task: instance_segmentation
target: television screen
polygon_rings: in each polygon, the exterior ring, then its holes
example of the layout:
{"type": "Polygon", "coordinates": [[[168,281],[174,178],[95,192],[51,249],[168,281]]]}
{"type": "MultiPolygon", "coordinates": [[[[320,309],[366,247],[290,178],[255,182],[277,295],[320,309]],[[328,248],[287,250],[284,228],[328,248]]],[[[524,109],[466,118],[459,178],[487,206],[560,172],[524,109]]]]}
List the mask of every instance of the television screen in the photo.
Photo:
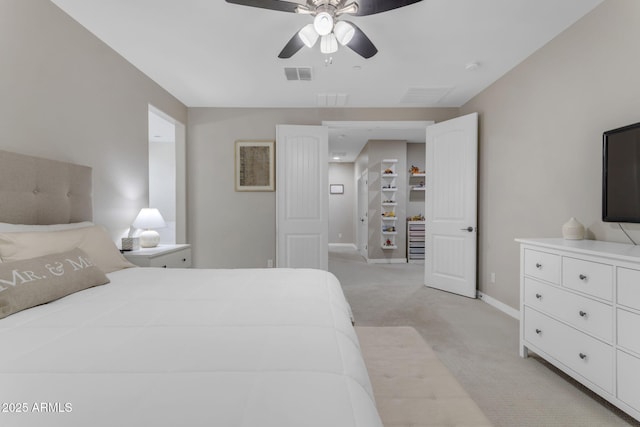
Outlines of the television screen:
{"type": "Polygon", "coordinates": [[[603,137],[603,181],[602,220],[609,222],[621,222],[640,223],[640,123],[604,132],[603,137]]]}

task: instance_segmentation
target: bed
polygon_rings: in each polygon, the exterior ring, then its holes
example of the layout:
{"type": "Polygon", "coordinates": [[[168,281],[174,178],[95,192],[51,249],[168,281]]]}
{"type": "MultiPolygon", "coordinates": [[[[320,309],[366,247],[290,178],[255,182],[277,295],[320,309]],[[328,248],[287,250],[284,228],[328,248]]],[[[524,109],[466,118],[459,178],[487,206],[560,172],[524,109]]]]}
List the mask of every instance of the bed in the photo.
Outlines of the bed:
{"type": "MultiPolygon", "coordinates": [[[[0,176],[0,228],[0,284],[10,292],[29,286],[63,278],[65,287],[78,280],[62,275],[63,268],[76,274],[90,272],[94,281],[83,289],[64,290],[68,295],[22,310],[20,294],[12,300],[17,310],[0,319],[0,425],[5,426],[289,426],[374,427],[382,425],[375,406],[374,397],[353,326],[350,309],[337,279],[329,272],[306,269],[165,269],[131,267],[115,248],[104,242],[107,232],[91,222],[90,168],[0,152],[0,172],[5,161],[38,166],[13,168],[11,177],[0,176]],[[13,174],[30,170],[41,178],[16,179],[13,174]],[[8,211],[2,205],[8,200],[17,200],[8,211]],[[52,170],[62,170],[63,178],[54,178],[52,170]],[[9,223],[28,223],[15,228],[9,223]],[[48,267],[40,272],[35,265],[48,267]],[[15,206],[26,205],[25,212],[15,206]]],[[[31,293],[25,304],[30,305],[46,291],[31,293]]],[[[49,286],[53,293],[60,291],[58,283],[49,286]]]]}

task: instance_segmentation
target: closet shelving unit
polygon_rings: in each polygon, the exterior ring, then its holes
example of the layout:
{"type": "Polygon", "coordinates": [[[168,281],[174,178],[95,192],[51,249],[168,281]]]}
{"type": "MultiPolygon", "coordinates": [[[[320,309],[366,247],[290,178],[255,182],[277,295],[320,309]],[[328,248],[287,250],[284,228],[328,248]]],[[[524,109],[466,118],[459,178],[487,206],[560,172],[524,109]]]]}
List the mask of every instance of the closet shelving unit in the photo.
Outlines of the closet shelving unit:
{"type": "Polygon", "coordinates": [[[425,179],[426,175],[425,172],[421,172],[417,173],[409,173],[409,191],[425,191],[425,179]]]}
{"type": "Polygon", "coordinates": [[[397,204],[396,194],[398,190],[397,185],[397,180],[398,174],[396,168],[399,159],[383,159],[381,163],[381,223],[382,227],[381,234],[381,247],[385,250],[392,250],[397,249],[396,241],[397,231],[397,221],[396,210],[397,204]]]}
{"type": "Polygon", "coordinates": [[[419,263],[424,262],[425,256],[425,221],[415,221],[409,220],[407,223],[407,259],[409,263],[419,263]]]}

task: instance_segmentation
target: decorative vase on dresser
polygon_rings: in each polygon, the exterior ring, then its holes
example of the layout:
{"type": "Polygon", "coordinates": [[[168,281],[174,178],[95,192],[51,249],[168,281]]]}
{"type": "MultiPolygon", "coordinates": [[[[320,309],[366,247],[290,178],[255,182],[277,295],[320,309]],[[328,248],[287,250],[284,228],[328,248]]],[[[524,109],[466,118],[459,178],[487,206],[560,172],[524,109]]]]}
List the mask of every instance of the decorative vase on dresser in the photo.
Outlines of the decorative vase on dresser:
{"type": "Polygon", "coordinates": [[[580,240],[584,238],[585,230],[584,226],[578,221],[577,221],[575,217],[571,217],[562,227],[563,238],[570,240],[580,240]]]}
{"type": "Polygon", "coordinates": [[[555,239],[516,239],[520,244],[520,355],[527,358],[529,350],[534,352],[593,391],[640,421],[640,247],[634,245],[588,240],[555,239]]]}

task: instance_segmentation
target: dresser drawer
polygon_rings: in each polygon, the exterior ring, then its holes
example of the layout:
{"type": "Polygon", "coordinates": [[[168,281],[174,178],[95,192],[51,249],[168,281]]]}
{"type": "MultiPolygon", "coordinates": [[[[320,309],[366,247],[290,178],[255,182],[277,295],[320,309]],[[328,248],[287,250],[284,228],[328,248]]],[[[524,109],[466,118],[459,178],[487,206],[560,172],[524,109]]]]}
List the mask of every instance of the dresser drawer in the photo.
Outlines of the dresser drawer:
{"type": "Polygon", "coordinates": [[[526,249],[524,256],[524,271],[526,275],[530,276],[556,284],[560,284],[561,272],[560,273],[561,263],[561,257],[558,255],[538,251],[529,249],[526,249]]]}
{"type": "Polygon", "coordinates": [[[598,337],[608,342],[612,342],[613,336],[613,309],[610,305],[571,293],[567,291],[529,278],[525,278],[525,292],[524,297],[526,305],[565,321],[580,330],[598,337]]]}
{"type": "Polygon", "coordinates": [[[617,344],[620,346],[637,353],[640,354],[640,315],[625,310],[617,309],[617,344]]]}
{"type": "Polygon", "coordinates": [[[171,268],[190,268],[192,263],[191,258],[191,249],[189,248],[178,251],[156,256],[150,258],[148,266],[150,267],[171,268]]]}
{"type": "Polygon", "coordinates": [[[525,306],[525,325],[524,336],[527,341],[602,389],[612,394],[613,388],[612,368],[613,362],[613,348],[605,343],[584,334],[575,329],[525,306]]]}
{"type": "Polygon", "coordinates": [[[640,410],[640,359],[632,356],[621,351],[617,351],[617,397],[624,402],[638,410],[640,410]]]}
{"type": "Polygon", "coordinates": [[[612,301],[613,289],[613,266],[606,264],[577,259],[569,257],[563,257],[562,270],[562,285],[568,288],[609,301],[612,301]]]}
{"type": "Polygon", "coordinates": [[[617,270],[617,303],[635,309],[640,310],[640,270],[631,269],[619,267],[617,270]]]}

